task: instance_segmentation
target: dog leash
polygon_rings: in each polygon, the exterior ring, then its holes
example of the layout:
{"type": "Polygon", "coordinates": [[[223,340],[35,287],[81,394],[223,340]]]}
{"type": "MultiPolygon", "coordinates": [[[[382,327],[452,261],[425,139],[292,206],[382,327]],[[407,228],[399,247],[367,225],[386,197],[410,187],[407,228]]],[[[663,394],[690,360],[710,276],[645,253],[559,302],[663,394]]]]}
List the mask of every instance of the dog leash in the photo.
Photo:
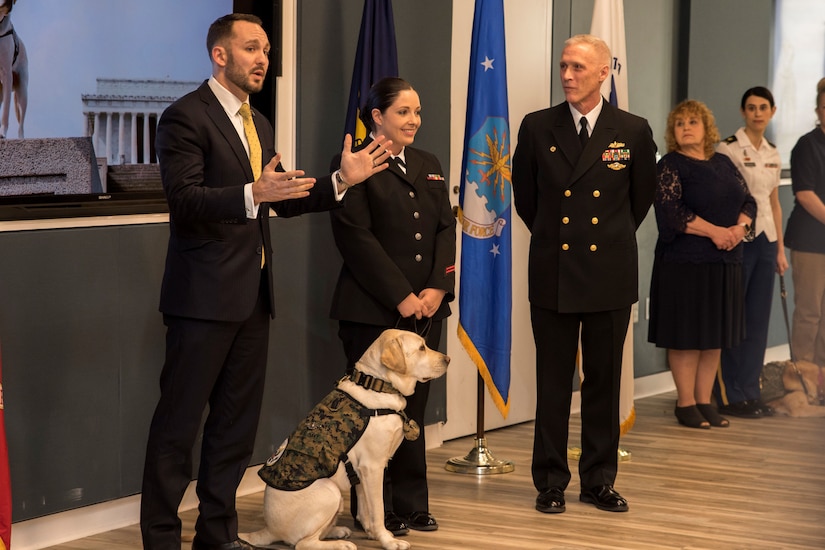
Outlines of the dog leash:
{"type": "Polygon", "coordinates": [[[419,320],[412,316],[408,318],[406,318],[399,316],[399,317],[394,328],[402,330],[407,330],[413,332],[426,339],[432,326],[433,321],[431,317],[427,317],[419,331],[419,320]],[[401,326],[405,324],[408,328],[401,326]]]}
{"type": "Polygon", "coordinates": [[[780,285],[780,293],[787,334],[790,357],[790,362],[802,386],[809,404],[811,404],[810,394],[808,392],[808,388],[803,376],[797,367],[791,340],[791,332],[787,304],[787,294],[784,280],[784,276],[780,273],[779,277],[780,285]]]}

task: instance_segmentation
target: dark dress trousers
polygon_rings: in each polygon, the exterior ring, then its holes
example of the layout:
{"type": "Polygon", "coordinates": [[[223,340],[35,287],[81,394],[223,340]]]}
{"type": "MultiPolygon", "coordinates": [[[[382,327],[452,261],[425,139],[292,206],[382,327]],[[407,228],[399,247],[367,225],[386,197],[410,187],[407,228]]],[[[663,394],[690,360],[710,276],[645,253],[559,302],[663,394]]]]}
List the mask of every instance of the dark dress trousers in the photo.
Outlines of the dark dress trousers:
{"type": "MultiPolygon", "coordinates": [[[[319,178],[308,198],[261,205],[257,219],[247,219],[242,187],[254,178],[244,145],[225,111],[206,82],[195,91],[178,100],[165,111],[158,124],[156,142],[162,180],[170,211],[170,233],[160,303],[167,331],[166,356],[160,379],[161,396],[151,423],[142,490],[141,523],[145,549],[180,549],[180,522],[176,511],[192,475],[192,452],[205,408],[210,406],[203,433],[197,489],[200,505],[196,528],[198,539],[206,544],[230,542],[238,536],[234,494],[251,457],[259,417],[266,366],[270,315],[274,317],[273,263],[269,229],[269,207],[285,217],[333,208],[336,204],[330,176],[319,178]],[[261,254],[266,256],[265,268],[261,270],[261,254]]],[[[273,128],[263,115],[253,109],[255,125],[262,148],[263,167],[275,156],[273,128]]]]}
{"type": "Polygon", "coordinates": [[[582,490],[615,482],[620,425],[619,398],[622,351],[632,304],[638,299],[638,278],[636,232],[653,202],[656,183],[655,144],[647,121],[616,108],[605,102],[589,140],[583,151],[568,103],[526,115],[522,123],[513,162],[514,201],[518,213],[531,232],[528,274],[532,321],[536,345],[537,403],[532,471],[536,489],[565,488],[571,477],[567,462],[569,415],[578,342],[581,337],[584,378],[582,385],[582,455],[578,466],[582,490]]]}
{"type": "MultiPolygon", "coordinates": [[[[427,320],[401,319],[396,306],[411,293],[417,294],[425,288],[443,289],[446,293],[426,338],[429,347],[438,348],[441,332],[441,321],[451,314],[448,302],[454,300],[455,226],[446,183],[440,163],[433,154],[407,146],[405,150],[406,174],[392,161],[388,169],[373,176],[347,193],[345,207],[331,211],[331,221],[336,244],[344,260],[331,304],[331,318],[339,320],[339,332],[350,369],[383,329],[395,327],[423,332],[427,320]]],[[[415,441],[404,440],[389,464],[389,487],[385,487],[386,508],[402,515],[418,511],[428,511],[424,429],[424,415],[430,383],[418,383],[414,394],[407,398],[407,414],[422,427],[421,436],[415,441]]]]}

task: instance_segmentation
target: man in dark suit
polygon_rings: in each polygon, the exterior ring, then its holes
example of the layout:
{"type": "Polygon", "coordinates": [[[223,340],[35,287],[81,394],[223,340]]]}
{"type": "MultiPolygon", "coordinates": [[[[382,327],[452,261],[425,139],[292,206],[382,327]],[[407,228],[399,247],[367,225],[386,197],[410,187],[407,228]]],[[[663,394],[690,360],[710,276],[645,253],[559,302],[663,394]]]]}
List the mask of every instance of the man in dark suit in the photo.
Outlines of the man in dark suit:
{"type": "Polygon", "coordinates": [[[170,234],[160,304],[167,330],[167,351],[160,380],[161,396],[150,427],[144,472],[141,507],[141,530],[145,549],[180,550],[182,525],[176,513],[192,473],[192,450],[206,405],[210,409],[204,425],[197,489],[199,510],[192,550],[224,550],[254,548],[239,538],[234,495],[252,454],[263,394],[270,317],[274,314],[272,279],[273,262],[269,228],[269,209],[284,217],[336,207],[347,188],[384,169],[386,143],[379,142],[372,148],[352,154],[349,135],[345,141],[340,171],[317,180],[298,170],[284,171],[274,150],[274,132],[268,121],[248,105],[249,94],[260,91],[268,68],[269,41],[258,17],[234,13],[215,20],[208,32],[207,46],[212,62],[212,77],[199,88],[171,105],[164,113],[157,127],[156,148],[170,213],[170,234]]]}
{"type": "Polygon", "coordinates": [[[638,278],[636,232],[652,203],[656,186],[655,145],[646,120],[617,109],[603,99],[599,88],[610,73],[611,54],[604,41],[589,35],[578,35],[566,40],[560,63],[560,75],[567,102],[526,116],[522,123],[513,160],[514,201],[517,211],[531,232],[528,277],[533,331],[536,345],[537,399],[532,470],[534,484],[539,492],[535,508],[544,513],[557,513],[565,511],[564,491],[571,478],[567,460],[569,416],[579,337],[581,342],[584,377],[581,387],[582,411],[582,453],[579,464],[580,500],[606,511],[626,512],[628,502],[614,490],[620,429],[619,396],[622,353],[632,305],[638,298],[638,278]]]}

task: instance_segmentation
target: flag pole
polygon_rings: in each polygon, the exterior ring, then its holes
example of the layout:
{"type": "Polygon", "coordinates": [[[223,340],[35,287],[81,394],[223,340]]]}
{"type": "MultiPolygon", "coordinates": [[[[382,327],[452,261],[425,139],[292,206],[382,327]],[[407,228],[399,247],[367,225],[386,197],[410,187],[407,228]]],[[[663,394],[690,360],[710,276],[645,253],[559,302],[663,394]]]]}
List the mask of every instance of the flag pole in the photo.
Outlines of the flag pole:
{"type": "Polygon", "coordinates": [[[448,460],[445,466],[445,470],[456,473],[475,474],[479,475],[508,473],[514,471],[514,462],[496,459],[488,448],[484,432],[484,397],[485,385],[483,379],[479,373],[478,377],[477,402],[477,429],[473,447],[465,457],[454,457],[448,460]]]}
{"type": "Polygon", "coordinates": [[[512,291],[511,198],[510,137],[506,79],[503,0],[475,0],[469,69],[467,108],[458,210],[462,236],[459,290],[459,339],[478,370],[477,423],[473,449],[466,456],[449,459],[444,467],[449,471],[459,473],[489,474],[506,473],[515,470],[512,462],[495,459],[487,446],[484,430],[485,385],[489,388],[493,401],[506,419],[509,408],[512,291]]]}

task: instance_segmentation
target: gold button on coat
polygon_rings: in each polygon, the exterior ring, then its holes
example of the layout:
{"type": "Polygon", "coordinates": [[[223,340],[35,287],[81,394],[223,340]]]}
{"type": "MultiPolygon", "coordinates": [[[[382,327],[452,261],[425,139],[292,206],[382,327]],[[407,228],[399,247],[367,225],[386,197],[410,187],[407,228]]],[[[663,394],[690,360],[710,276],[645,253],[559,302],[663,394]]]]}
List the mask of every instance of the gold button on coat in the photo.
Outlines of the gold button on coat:
{"type": "Polygon", "coordinates": [[[593,192],[593,196],[597,198],[600,197],[600,191],[598,190],[594,190],[593,192]]]}
{"type": "Polygon", "coordinates": [[[422,238],[422,234],[420,233],[416,233],[414,236],[415,240],[420,241],[422,238]]]}
{"type": "Polygon", "coordinates": [[[415,259],[416,262],[421,262],[423,258],[422,257],[420,254],[416,254],[415,259]]]}
{"type": "Polygon", "coordinates": [[[562,218],[562,223],[564,224],[568,224],[569,222],[569,218],[565,216],[565,217],[562,218]]]}
{"type": "Polygon", "coordinates": [[[562,244],[562,249],[566,251],[567,250],[569,249],[569,245],[567,243],[563,243],[565,244],[562,244]]]}
{"type": "Polygon", "coordinates": [[[597,217],[593,217],[591,220],[591,222],[594,226],[595,225],[599,223],[599,219],[597,217]]]}
{"type": "Polygon", "coordinates": [[[597,250],[597,246],[595,244],[591,244],[590,246],[590,250],[595,252],[597,250]]]}
{"type": "Polygon", "coordinates": [[[569,189],[568,189],[564,191],[564,196],[566,197],[570,197],[572,193],[569,189]]]}

